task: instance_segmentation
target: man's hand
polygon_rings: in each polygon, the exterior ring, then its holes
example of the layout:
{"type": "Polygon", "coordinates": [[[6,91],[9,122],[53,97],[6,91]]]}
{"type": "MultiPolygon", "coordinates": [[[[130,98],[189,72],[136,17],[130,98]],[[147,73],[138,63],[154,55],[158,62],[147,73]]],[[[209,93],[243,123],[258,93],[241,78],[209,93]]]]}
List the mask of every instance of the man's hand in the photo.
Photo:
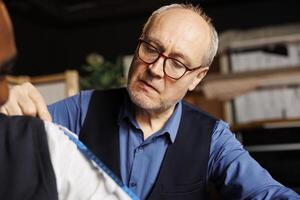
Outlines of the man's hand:
{"type": "Polygon", "coordinates": [[[21,85],[14,86],[10,91],[10,95],[8,101],[0,108],[0,112],[9,115],[23,115],[36,116],[43,120],[47,121],[51,121],[52,119],[45,102],[39,91],[30,83],[28,82],[21,85]]]}

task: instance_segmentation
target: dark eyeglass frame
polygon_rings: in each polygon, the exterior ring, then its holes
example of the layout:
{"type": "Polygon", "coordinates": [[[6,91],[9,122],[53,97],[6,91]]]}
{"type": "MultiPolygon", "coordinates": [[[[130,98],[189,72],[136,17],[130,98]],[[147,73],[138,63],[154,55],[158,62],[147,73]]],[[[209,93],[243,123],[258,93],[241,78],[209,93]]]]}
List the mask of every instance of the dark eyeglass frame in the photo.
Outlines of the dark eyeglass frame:
{"type": "Polygon", "coordinates": [[[137,51],[137,56],[140,60],[149,65],[154,63],[158,61],[160,57],[162,57],[164,58],[163,67],[164,74],[168,77],[175,80],[179,80],[181,78],[185,75],[187,71],[194,71],[202,67],[202,65],[199,66],[195,68],[192,68],[192,69],[188,67],[180,61],[178,59],[167,56],[162,53],[154,46],[148,42],[141,38],[139,40],[137,51]],[[181,64],[185,67],[185,71],[179,78],[175,78],[170,76],[166,73],[165,68],[166,64],[165,64],[167,59],[171,59],[176,61],[177,62],[181,64]],[[150,46],[158,53],[158,57],[152,62],[147,62],[142,59],[139,55],[139,53],[140,47],[142,43],[145,43],[150,46]]]}

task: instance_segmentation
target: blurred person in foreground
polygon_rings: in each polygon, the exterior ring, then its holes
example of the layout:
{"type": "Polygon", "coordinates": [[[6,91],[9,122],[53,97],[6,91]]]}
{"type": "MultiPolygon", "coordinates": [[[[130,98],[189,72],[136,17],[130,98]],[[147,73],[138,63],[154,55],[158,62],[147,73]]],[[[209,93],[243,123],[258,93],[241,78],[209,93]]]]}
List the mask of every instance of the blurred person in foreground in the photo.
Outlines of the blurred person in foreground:
{"type": "Polygon", "coordinates": [[[204,78],[217,51],[218,37],[210,18],[206,16],[201,8],[188,4],[173,4],[168,6],[164,6],[153,12],[145,25],[136,49],[129,73],[127,88],[101,91],[83,91],[72,97],[61,101],[47,107],[42,99],[32,97],[40,95],[34,87],[28,83],[12,89],[13,95],[9,103],[1,108],[2,112],[9,114],[26,114],[36,115],[44,119],[52,119],[56,123],[61,124],[79,135],[79,138],[121,178],[124,184],[131,188],[141,199],[158,200],[192,200],[207,199],[207,184],[213,183],[223,199],[300,199],[295,192],[274,180],[269,173],[258,164],[249,154],[231,132],[227,124],[188,104],[182,100],[187,91],[193,90],[197,85],[204,78]]]}
{"type": "MultiPolygon", "coordinates": [[[[31,117],[9,117],[0,113],[0,199],[11,200],[45,200],[66,199],[73,200],[100,199],[122,200],[139,199],[116,179],[117,183],[106,172],[110,173],[110,171],[97,165],[100,161],[95,158],[90,160],[91,157],[87,156],[88,150],[84,149],[80,153],[75,143],[79,144],[75,135],[66,129],[55,125],[49,122],[44,122],[38,119],[31,117]]],[[[0,0],[0,106],[5,103],[9,95],[7,82],[5,77],[9,72],[17,55],[11,22],[5,6],[2,0],[0,0]]]]}

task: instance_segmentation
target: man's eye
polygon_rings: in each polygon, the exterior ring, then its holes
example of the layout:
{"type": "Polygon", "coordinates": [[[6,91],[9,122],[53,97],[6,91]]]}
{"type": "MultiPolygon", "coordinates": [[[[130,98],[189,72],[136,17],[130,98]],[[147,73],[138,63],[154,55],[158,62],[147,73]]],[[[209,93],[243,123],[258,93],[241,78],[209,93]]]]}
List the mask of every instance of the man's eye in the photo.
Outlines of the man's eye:
{"type": "Polygon", "coordinates": [[[171,60],[172,66],[176,69],[183,69],[186,67],[182,66],[184,65],[179,62],[175,60],[171,60]]]}
{"type": "Polygon", "coordinates": [[[145,49],[148,53],[157,53],[157,50],[150,46],[148,44],[145,49]]]}

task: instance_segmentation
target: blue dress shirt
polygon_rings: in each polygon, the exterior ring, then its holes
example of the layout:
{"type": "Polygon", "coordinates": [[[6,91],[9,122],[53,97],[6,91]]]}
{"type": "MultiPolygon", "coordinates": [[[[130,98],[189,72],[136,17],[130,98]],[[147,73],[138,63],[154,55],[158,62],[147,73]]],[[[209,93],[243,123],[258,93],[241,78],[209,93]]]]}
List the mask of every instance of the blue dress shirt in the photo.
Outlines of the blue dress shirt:
{"type": "MultiPolygon", "coordinates": [[[[220,191],[223,198],[230,199],[300,199],[298,195],[290,189],[283,186],[272,178],[270,174],[254,160],[235,137],[229,129],[228,124],[220,120],[216,124],[212,136],[211,146],[208,167],[208,175],[207,179],[213,182],[220,191]]],[[[119,114],[119,118],[120,160],[121,177],[124,184],[131,188],[141,199],[146,199],[157,177],[164,155],[169,144],[174,142],[176,137],[182,110],[182,106],[181,102],[177,103],[175,110],[163,128],[144,140],[143,133],[135,119],[129,111],[129,102],[125,102],[119,114]]],[[[77,95],[51,105],[48,107],[54,122],[62,125],[68,128],[72,131],[78,134],[84,122],[88,107],[92,91],[82,91],[77,95]]]]}
{"type": "Polygon", "coordinates": [[[143,133],[135,119],[129,111],[130,103],[126,101],[121,109],[119,117],[120,137],[120,161],[122,181],[127,185],[142,199],[146,199],[156,179],[164,156],[169,143],[173,143],[176,137],[181,115],[182,107],[181,102],[177,105],[174,113],[168,120],[164,127],[160,130],[144,140],[143,133]]]}

